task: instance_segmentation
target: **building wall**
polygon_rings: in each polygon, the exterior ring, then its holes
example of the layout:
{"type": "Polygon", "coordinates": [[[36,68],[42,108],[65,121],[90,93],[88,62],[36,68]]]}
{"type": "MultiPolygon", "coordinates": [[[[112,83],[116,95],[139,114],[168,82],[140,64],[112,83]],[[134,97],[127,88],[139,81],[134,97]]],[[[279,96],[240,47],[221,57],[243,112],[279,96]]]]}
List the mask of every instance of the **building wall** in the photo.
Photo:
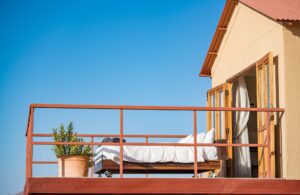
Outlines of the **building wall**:
{"type": "Polygon", "coordinates": [[[285,111],[286,119],[286,129],[287,127],[286,136],[287,170],[287,178],[293,178],[300,179],[300,164],[299,166],[300,158],[300,120],[300,89],[299,85],[300,77],[300,23],[294,23],[285,25],[284,34],[284,44],[285,66],[285,80],[286,88],[285,86],[286,102],[285,111]]]}
{"type": "MultiPolygon", "coordinates": [[[[276,104],[277,107],[285,108],[285,86],[284,61],[284,29],[283,25],[263,15],[240,3],[238,3],[230,22],[214,64],[212,68],[212,87],[216,86],[225,82],[229,78],[257,61],[269,52],[273,52],[274,62],[276,69],[276,81],[277,87],[275,93],[277,97],[276,104]]],[[[286,144],[287,141],[285,123],[285,114],[281,119],[281,124],[276,131],[280,132],[280,142],[282,142],[282,150],[276,150],[276,158],[280,165],[280,168],[277,167],[277,177],[287,177],[287,158],[286,153],[287,149],[286,144]]]]}

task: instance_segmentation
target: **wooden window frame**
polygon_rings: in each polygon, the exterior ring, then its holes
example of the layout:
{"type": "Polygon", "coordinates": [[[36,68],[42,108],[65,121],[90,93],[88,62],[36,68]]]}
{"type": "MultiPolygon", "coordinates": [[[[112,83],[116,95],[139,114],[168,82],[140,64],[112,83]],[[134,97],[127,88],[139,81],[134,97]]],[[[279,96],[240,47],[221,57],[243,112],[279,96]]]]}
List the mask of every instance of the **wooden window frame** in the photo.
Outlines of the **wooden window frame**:
{"type": "MultiPolygon", "coordinates": [[[[268,128],[266,120],[269,120],[270,142],[270,149],[270,157],[268,153],[267,148],[258,148],[259,173],[259,177],[263,178],[268,177],[268,173],[270,173],[269,177],[275,178],[275,126],[274,128],[275,120],[274,122],[275,117],[273,113],[270,113],[269,119],[266,117],[269,116],[265,113],[258,113],[257,118],[258,139],[258,143],[264,143],[268,141],[266,132],[268,128]],[[271,167],[268,167],[268,160],[272,161],[270,163],[271,167]],[[269,168],[272,170],[268,171],[268,169],[269,168]]],[[[256,62],[257,94],[257,103],[258,107],[267,108],[273,108],[276,101],[274,93],[275,89],[276,89],[274,79],[274,73],[273,68],[274,70],[273,55],[271,51],[262,58],[256,62]],[[265,85],[262,91],[261,89],[261,85],[265,85]],[[262,83],[261,76],[262,75],[263,82],[262,83]],[[263,95],[263,100],[261,96],[261,95],[263,95]],[[267,90],[267,93],[264,92],[267,90]]]]}
{"type": "MultiPolygon", "coordinates": [[[[215,114],[215,142],[220,143],[227,143],[232,144],[232,111],[208,111],[207,114],[207,130],[210,130],[212,127],[212,115],[215,114]],[[221,116],[221,112],[223,113],[224,117],[224,122],[220,124],[221,116]],[[224,129],[224,133],[221,133],[222,127],[219,125],[222,125],[224,129]],[[220,136],[223,135],[223,137],[220,136]]],[[[231,91],[232,87],[232,83],[224,83],[211,89],[207,93],[207,106],[212,108],[212,97],[215,97],[215,107],[220,107],[220,92],[223,91],[223,107],[232,107],[232,93],[231,91]]],[[[231,146],[226,148],[218,148],[218,154],[221,155],[221,159],[227,159],[226,161],[224,160],[221,163],[221,172],[222,176],[232,177],[233,173],[233,150],[231,146]]]]}
{"type": "MultiPolygon", "coordinates": [[[[231,99],[229,104],[228,98],[231,94],[229,88],[231,88],[231,85],[227,83],[226,83],[219,85],[211,89],[207,92],[207,105],[210,107],[221,107],[220,102],[220,92],[223,92],[223,107],[231,107],[231,99]],[[216,97],[215,98],[215,106],[212,106],[212,96],[216,97]]],[[[207,129],[209,130],[213,128],[212,124],[213,116],[211,115],[215,114],[215,124],[214,126],[216,135],[215,136],[215,140],[224,139],[228,139],[228,135],[229,133],[227,127],[228,129],[228,119],[226,114],[227,112],[226,111],[222,111],[224,114],[224,121],[222,124],[224,128],[224,133],[221,133],[222,126],[221,128],[220,123],[221,119],[222,121],[221,115],[221,111],[208,111],[207,114],[207,129]],[[225,135],[222,138],[221,135],[225,135]]]]}

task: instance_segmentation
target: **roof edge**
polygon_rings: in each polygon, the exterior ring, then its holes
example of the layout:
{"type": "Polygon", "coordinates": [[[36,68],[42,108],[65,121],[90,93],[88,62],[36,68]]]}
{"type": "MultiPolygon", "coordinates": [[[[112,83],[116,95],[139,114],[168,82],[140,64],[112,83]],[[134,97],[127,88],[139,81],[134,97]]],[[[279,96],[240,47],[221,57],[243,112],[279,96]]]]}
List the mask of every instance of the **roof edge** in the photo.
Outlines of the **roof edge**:
{"type": "Polygon", "coordinates": [[[226,0],[226,3],[223,10],[222,14],[220,18],[216,29],[213,37],[208,51],[199,74],[200,77],[207,77],[211,76],[211,69],[216,57],[217,57],[219,49],[225,34],[232,15],[235,8],[239,1],[237,0],[226,0]]]}
{"type": "Polygon", "coordinates": [[[217,56],[228,26],[234,11],[237,4],[240,3],[261,14],[277,22],[293,22],[300,21],[300,20],[296,19],[280,18],[273,16],[275,15],[265,13],[265,12],[258,8],[250,4],[245,0],[226,0],[226,4],[225,5],[218,24],[213,37],[211,41],[210,46],[207,52],[206,56],[199,74],[200,77],[206,77],[211,76],[211,70],[217,56]]]}

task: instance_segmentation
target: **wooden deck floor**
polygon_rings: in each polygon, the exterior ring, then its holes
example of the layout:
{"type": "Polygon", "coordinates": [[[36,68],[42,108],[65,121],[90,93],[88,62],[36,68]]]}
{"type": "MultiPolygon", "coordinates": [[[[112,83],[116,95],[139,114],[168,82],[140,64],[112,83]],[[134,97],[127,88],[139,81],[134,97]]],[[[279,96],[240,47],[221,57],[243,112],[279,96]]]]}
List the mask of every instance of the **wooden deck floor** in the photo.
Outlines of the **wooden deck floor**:
{"type": "Polygon", "coordinates": [[[123,179],[119,178],[29,178],[26,183],[24,192],[27,194],[104,194],[300,194],[300,180],[272,179],[240,179],[218,178],[207,179],[179,178],[127,178],[123,179]]]}

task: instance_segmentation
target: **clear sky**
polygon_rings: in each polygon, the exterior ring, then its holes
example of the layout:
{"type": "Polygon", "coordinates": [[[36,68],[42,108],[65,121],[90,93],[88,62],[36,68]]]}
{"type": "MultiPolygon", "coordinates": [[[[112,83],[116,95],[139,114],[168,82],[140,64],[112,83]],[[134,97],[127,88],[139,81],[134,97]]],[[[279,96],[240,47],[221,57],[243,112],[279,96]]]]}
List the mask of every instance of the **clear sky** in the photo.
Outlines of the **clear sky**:
{"type": "MultiPolygon", "coordinates": [[[[199,72],[224,5],[225,0],[148,0],[124,1],[109,0],[101,1],[59,1],[55,0],[31,1],[1,0],[0,5],[0,113],[1,140],[0,194],[12,194],[23,190],[25,175],[25,130],[30,103],[106,104],[121,105],[152,105],[201,106],[205,105],[207,90],[211,87],[210,78],[198,78],[199,72]]],[[[34,132],[51,132],[52,127],[57,127],[61,123],[74,122],[76,131],[83,133],[116,133],[118,129],[118,113],[114,111],[37,110],[34,132]]],[[[128,111],[124,113],[125,119],[125,133],[192,133],[192,113],[164,112],[138,112],[128,111]]],[[[34,150],[36,160],[56,160],[49,148],[43,147],[46,151],[34,150]]],[[[48,168],[44,166],[34,167],[34,175],[39,176],[56,175],[56,167],[48,168]]],[[[205,130],[205,113],[199,114],[199,131],[205,130]]]]}

